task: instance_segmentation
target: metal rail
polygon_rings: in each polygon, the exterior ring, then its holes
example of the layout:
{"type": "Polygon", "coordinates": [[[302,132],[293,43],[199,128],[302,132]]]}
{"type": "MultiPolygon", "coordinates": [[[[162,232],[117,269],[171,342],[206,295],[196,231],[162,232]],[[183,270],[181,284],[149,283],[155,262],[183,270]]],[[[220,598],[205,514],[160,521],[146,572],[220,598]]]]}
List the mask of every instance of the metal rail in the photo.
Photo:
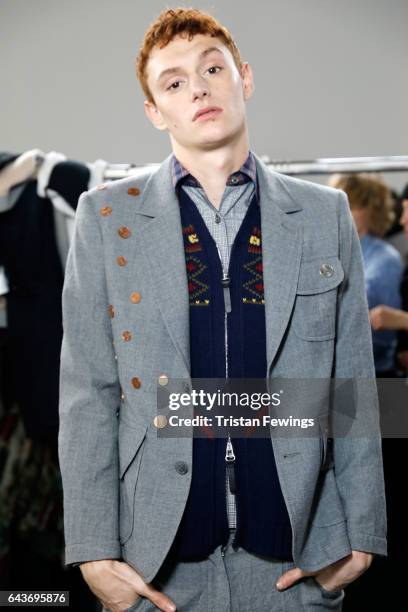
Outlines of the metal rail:
{"type": "MultiPolygon", "coordinates": [[[[334,158],[324,158],[308,161],[273,161],[266,156],[259,156],[271,169],[284,174],[293,175],[322,175],[335,173],[378,172],[401,172],[408,171],[408,155],[406,156],[362,157],[334,158]]],[[[105,172],[105,179],[118,179],[137,174],[141,171],[147,168],[155,168],[159,166],[159,163],[151,163],[143,165],[125,164],[109,164],[105,172]]]]}

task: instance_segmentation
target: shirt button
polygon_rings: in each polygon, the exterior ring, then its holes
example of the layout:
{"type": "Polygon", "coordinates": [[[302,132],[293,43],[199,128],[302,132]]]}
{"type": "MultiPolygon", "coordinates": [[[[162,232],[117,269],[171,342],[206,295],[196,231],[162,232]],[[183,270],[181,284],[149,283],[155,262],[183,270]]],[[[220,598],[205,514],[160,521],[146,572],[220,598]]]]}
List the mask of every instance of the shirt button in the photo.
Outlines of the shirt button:
{"type": "Polygon", "coordinates": [[[230,178],[230,182],[233,184],[237,184],[238,180],[238,177],[237,176],[233,176],[230,178]]]}
{"type": "Polygon", "coordinates": [[[320,267],[319,274],[325,277],[330,277],[333,275],[334,271],[334,270],[333,266],[327,263],[323,263],[320,267]]]}
{"type": "Polygon", "coordinates": [[[215,215],[215,221],[217,224],[221,222],[221,217],[217,212],[215,215]]]}
{"type": "Polygon", "coordinates": [[[176,471],[180,474],[186,474],[188,471],[188,466],[186,462],[182,461],[177,461],[174,466],[176,471]]]}
{"type": "Polygon", "coordinates": [[[130,331],[126,331],[128,330],[122,332],[122,339],[126,342],[130,341],[132,336],[130,332],[130,331]]]}
{"type": "Polygon", "coordinates": [[[167,384],[169,380],[167,375],[165,374],[161,374],[158,379],[159,384],[163,386],[167,385],[167,384]]]}
{"type": "Polygon", "coordinates": [[[127,264],[127,260],[124,256],[120,256],[117,258],[117,262],[119,266],[125,266],[127,264]]]}

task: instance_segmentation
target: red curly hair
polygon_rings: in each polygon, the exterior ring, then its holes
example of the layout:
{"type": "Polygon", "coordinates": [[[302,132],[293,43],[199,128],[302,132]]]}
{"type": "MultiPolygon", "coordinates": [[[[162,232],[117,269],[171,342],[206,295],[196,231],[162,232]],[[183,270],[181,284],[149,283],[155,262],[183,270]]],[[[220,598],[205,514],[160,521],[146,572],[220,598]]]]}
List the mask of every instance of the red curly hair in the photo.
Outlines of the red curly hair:
{"type": "Polygon", "coordinates": [[[146,32],[136,60],[136,73],[144,93],[149,101],[155,103],[147,83],[147,74],[146,67],[152,50],[156,47],[163,48],[175,37],[179,35],[186,37],[190,40],[196,35],[200,34],[215,37],[221,40],[229,50],[239,71],[241,72],[242,62],[239,50],[228,30],[209,14],[195,8],[176,8],[163,10],[146,32]]]}

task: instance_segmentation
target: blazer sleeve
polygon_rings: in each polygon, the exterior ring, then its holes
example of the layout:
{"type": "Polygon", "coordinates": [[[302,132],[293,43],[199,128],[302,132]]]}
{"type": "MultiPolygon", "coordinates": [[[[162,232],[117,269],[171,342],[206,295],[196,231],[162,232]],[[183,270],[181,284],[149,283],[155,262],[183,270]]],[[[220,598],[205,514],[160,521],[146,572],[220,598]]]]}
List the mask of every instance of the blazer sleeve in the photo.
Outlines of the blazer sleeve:
{"type": "Polygon", "coordinates": [[[58,450],[63,487],[65,544],[65,564],[109,558],[121,558],[118,528],[118,414],[120,402],[120,390],[108,306],[102,238],[92,193],[84,192],[79,199],[73,238],[68,256],[62,299],[64,332],[61,352],[58,450]]]}
{"type": "Polygon", "coordinates": [[[387,556],[386,525],[386,508],[378,398],[375,375],[371,330],[365,288],[363,261],[361,247],[351,214],[346,193],[339,192],[340,257],[345,274],[339,297],[334,372],[334,379],[346,379],[353,387],[353,406],[340,406],[340,412],[350,411],[351,416],[347,425],[347,435],[334,434],[333,451],[336,481],[346,514],[348,533],[352,550],[358,550],[387,556]]]}

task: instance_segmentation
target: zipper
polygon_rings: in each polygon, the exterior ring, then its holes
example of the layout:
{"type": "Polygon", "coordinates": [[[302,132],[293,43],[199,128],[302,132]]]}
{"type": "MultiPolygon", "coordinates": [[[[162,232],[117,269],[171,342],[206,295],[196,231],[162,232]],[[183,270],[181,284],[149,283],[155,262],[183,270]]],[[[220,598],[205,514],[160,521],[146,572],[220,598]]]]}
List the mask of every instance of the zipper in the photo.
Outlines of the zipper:
{"type": "MultiPolygon", "coordinates": [[[[223,270],[222,284],[223,288],[225,309],[224,316],[225,362],[225,378],[228,378],[228,321],[227,317],[229,312],[231,312],[231,301],[230,290],[231,280],[227,273],[223,270]]],[[[229,478],[229,484],[231,493],[235,493],[236,488],[235,485],[235,475],[234,468],[235,456],[229,430],[228,428],[228,439],[227,441],[225,458],[226,466],[229,478]]],[[[222,264],[221,257],[220,259],[222,264]]]]}
{"type": "MultiPolygon", "coordinates": [[[[226,271],[223,269],[222,283],[224,298],[225,310],[224,315],[225,359],[225,378],[228,378],[228,313],[232,311],[231,302],[231,296],[230,292],[231,280],[226,271]]],[[[229,430],[228,428],[228,438],[226,448],[225,460],[228,477],[229,486],[231,493],[235,494],[236,490],[235,471],[234,466],[235,460],[235,456],[229,430]]],[[[222,260],[220,256],[221,264],[222,260]]]]}
{"type": "MultiPolygon", "coordinates": [[[[228,378],[228,314],[232,310],[230,289],[231,285],[231,279],[228,275],[228,269],[225,269],[222,257],[217,244],[217,248],[222,269],[222,276],[221,283],[223,288],[224,304],[225,308],[224,317],[224,335],[225,357],[225,378],[228,378]]],[[[228,436],[225,457],[226,467],[228,478],[228,482],[231,493],[235,494],[236,489],[235,470],[234,466],[235,460],[235,456],[230,434],[229,429],[227,426],[228,436]]],[[[236,515],[236,505],[235,507],[235,517],[236,515]]]]}
{"type": "Polygon", "coordinates": [[[225,314],[231,312],[231,302],[230,289],[231,281],[230,277],[226,274],[223,274],[222,281],[220,282],[222,282],[224,297],[225,310],[225,314]]]}
{"type": "Polygon", "coordinates": [[[225,459],[229,482],[230,491],[235,494],[236,491],[235,474],[234,468],[235,456],[231,440],[229,435],[226,447],[226,452],[225,459]]]}

